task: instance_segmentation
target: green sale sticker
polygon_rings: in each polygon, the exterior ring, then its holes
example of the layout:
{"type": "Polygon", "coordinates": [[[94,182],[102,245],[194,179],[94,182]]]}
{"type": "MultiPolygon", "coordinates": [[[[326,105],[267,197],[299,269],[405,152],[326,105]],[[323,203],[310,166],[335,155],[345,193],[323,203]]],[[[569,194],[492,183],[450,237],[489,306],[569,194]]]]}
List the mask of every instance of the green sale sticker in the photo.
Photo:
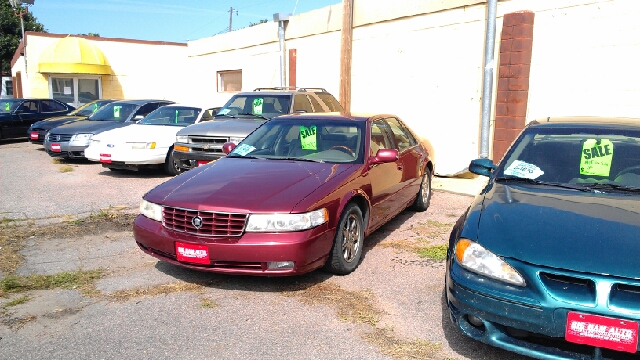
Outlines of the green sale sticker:
{"type": "Polygon", "coordinates": [[[309,127],[301,126],[300,129],[300,140],[302,149],[307,150],[317,150],[317,127],[313,125],[309,127]]]}
{"type": "Polygon", "coordinates": [[[586,175],[608,177],[610,173],[611,165],[614,152],[614,145],[609,139],[587,139],[583,145],[580,166],[580,175],[586,175]]]}

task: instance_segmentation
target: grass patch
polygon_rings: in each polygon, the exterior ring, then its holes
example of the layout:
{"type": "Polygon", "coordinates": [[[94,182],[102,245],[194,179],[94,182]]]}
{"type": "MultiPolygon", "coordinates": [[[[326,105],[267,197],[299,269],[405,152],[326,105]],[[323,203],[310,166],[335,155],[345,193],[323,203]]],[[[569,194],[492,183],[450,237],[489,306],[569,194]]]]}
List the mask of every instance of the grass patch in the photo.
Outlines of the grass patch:
{"type": "Polygon", "coordinates": [[[19,293],[34,290],[48,290],[57,288],[68,289],[78,289],[84,292],[93,290],[96,281],[104,276],[104,270],[100,269],[95,270],[68,272],[63,272],[51,275],[36,275],[22,276],[10,275],[0,280],[0,297],[10,293],[19,293]]]}
{"type": "Polygon", "coordinates": [[[74,170],[72,166],[68,165],[62,165],[64,166],[60,166],[59,171],[62,173],[70,172],[74,170]]]}
{"type": "Polygon", "coordinates": [[[143,288],[128,290],[120,290],[110,294],[107,296],[113,301],[124,302],[136,298],[140,298],[153,297],[159,295],[166,295],[174,293],[187,292],[203,292],[206,288],[199,284],[195,284],[183,282],[178,282],[176,283],[165,284],[143,288]]]}
{"type": "Polygon", "coordinates": [[[433,344],[427,341],[418,339],[410,341],[404,341],[395,337],[392,330],[387,328],[376,328],[373,333],[368,334],[364,337],[365,341],[378,347],[382,353],[395,359],[437,359],[441,348],[439,344],[433,344]]]}
{"type": "Polygon", "coordinates": [[[333,307],[341,321],[368,324],[374,327],[378,322],[382,312],[374,305],[372,292],[368,291],[348,291],[335,284],[323,282],[301,290],[287,291],[283,292],[283,296],[296,297],[302,302],[306,304],[318,304],[327,305],[333,307]]]}
{"type": "Polygon", "coordinates": [[[30,298],[28,295],[24,295],[20,297],[10,301],[3,305],[3,307],[4,309],[22,304],[27,302],[30,298]]]}
{"type": "Polygon", "coordinates": [[[448,251],[448,245],[434,245],[432,246],[424,247],[418,250],[417,249],[417,253],[421,258],[425,258],[425,257],[440,261],[446,259],[447,249],[448,251]]]}
{"type": "Polygon", "coordinates": [[[211,299],[206,297],[205,297],[201,299],[201,302],[200,307],[203,308],[216,308],[220,306],[218,303],[211,299]]]}
{"type": "Polygon", "coordinates": [[[64,164],[66,163],[64,159],[65,158],[58,157],[56,157],[52,159],[52,163],[55,164],[64,164]]]}
{"type": "Polygon", "coordinates": [[[33,221],[10,221],[6,220],[0,221],[0,271],[6,274],[12,274],[24,260],[20,252],[28,238],[34,237],[38,240],[52,238],[70,238],[91,235],[101,234],[112,231],[129,231],[136,215],[124,213],[115,208],[109,208],[80,219],[74,219],[68,216],[69,220],[54,224],[38,227],[34,225],[33,221]]]}

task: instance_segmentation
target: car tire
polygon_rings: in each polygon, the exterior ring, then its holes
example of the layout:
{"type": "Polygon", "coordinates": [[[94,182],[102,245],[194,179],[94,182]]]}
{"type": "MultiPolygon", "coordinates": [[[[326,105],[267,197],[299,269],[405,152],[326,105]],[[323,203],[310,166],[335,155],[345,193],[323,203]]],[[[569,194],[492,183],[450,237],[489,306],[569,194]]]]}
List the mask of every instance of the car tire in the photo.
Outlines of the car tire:
{"type": "Polygon", "coordinates": [[[333,245],[326,264],[325,269],[335,274],[344,275],[348,274],[354,271],[358,265],[362,254],[364,235],[364,225],[362,212],[358,206],[354,203],[349,203],[345,208],[342,213],[337,227],[333,245]]]}
{"type": "Polygon", "coordinates": [[[170,175],[178,175],[183,172],[183,169],[179,167],[179,164],[174,160],[174,156],[173,155],[174,151],[171,147],[167,156],[164,167],[165,172],[170,175]]]}
{"type": "Polygon", "coordinates": [[[419,212],[422,212],[427,210],[430,204],[430,200],[432,191],[431,186],[431,173],[429,169],[425,167],[425,169],[421,184],[415,200],[411,207],[411,210],[419,212]]]}

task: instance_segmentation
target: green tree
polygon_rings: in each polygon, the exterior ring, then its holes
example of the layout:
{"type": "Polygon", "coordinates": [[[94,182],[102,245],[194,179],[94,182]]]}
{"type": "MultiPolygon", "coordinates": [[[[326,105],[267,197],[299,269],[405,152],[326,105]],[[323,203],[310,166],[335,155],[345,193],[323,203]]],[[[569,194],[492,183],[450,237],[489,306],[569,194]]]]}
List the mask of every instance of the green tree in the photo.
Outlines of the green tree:
{"type": "MultiPolygon", "coordinates": [[[[20,18],[14,14],[14,10],[11,6],[9,0],[0,0],[0,71],[10,73],[10,63],[19,44],[22,38],[22,34],[20,22],[20,18]]],[[[43,25],[30,13],[25,13],[23,16],[24,28],[25,32],[29,31],[46,32],[43,25]]],[[[21,10],[24,11],[24,5],[21,10]]]]}
{"type": "Polygon", "coordinates": [[[251,27],[261,24],[266,23],[269,21],[266,19],[262,19],[264,20],[261,20],[257,23],[253,23],[252,21],[249,25],[249,27],[251,27]]]}

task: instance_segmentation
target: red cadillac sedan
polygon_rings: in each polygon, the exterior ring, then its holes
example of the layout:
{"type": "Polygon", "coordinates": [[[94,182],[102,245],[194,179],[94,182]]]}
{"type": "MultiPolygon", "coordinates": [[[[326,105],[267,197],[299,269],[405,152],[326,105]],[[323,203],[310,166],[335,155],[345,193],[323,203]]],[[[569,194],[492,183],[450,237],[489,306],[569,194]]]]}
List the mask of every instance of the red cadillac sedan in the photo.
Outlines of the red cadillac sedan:
{"type": "Polygon", "coordinates": [[[323,267],[336,274],[347,274],[355,270],[361,258],[364,238],[408,207],[418,211],[427,210],[431,194],[431,178],[435,167],[429,151],[399,118],[393,115],[358,116],[335,114],[296,114],[278,117],[266,122],[238,144],[226,143],[224,147],[227,157],[186,172],[156,187],[144,195],[140,207],[140,214],[134,221],[134,236],[141,250],[161,260],[191,269],[230,274],[280,276],[301,274],[323,267]]]}

